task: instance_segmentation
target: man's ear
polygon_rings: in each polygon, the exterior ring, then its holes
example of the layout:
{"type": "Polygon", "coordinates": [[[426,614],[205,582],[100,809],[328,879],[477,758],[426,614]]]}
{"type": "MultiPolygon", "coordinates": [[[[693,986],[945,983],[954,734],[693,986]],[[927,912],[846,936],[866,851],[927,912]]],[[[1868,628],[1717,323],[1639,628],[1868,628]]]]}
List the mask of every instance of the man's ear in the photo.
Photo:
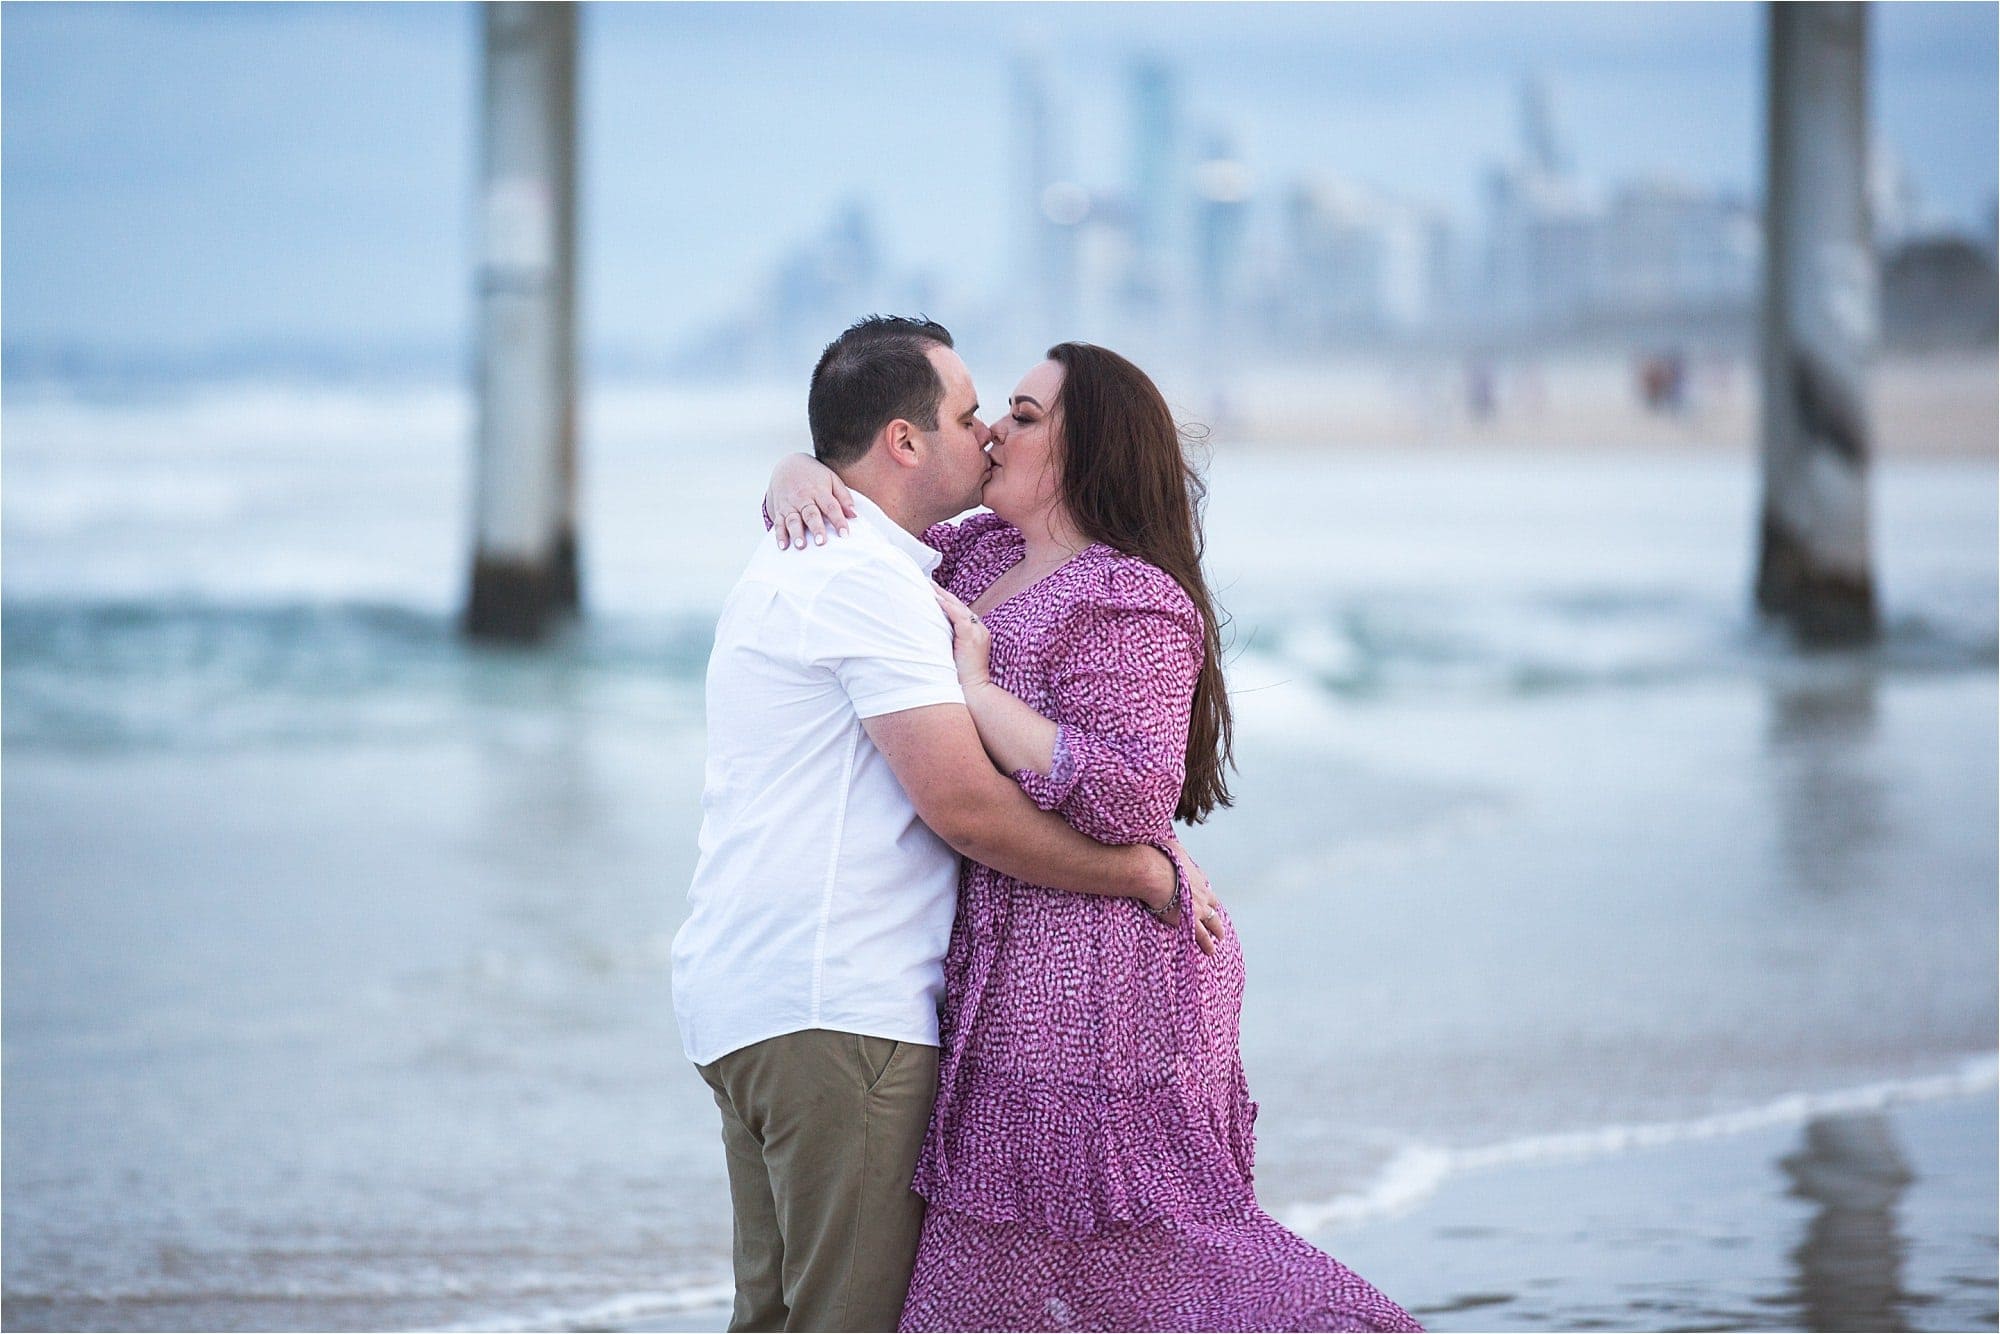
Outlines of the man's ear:
{"type": "Polygon", "coordinates": [[[896,464],[906,467],[918,467],[923,461],[921,442],[918,432],[913,424],[903,419],[894,419],[884,429],[883,443],[890,459],[896,464]]]}

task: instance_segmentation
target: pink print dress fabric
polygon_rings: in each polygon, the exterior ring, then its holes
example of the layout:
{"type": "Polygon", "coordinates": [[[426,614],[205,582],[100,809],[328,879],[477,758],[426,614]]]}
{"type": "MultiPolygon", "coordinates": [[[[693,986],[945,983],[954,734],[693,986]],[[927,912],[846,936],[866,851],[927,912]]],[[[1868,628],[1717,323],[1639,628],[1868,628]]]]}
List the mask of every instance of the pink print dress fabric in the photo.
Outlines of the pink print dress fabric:
{"type": "MultiPolygon", "coordinates": [[[[1076,895],[1028,885],[968,861],[945,965],[939,1093],[913,1185],[929,1204],[901,1327],[906,1330],[1418,1330],[1405,1311],[1343,1265],[1290,1233],[1257,1206],[1252,1183],[1254,1116],[1237,1044],[1244,971],[1233,928],[1212,957],[1195,945],[1192,922],[1168,929],[1131,899],[1076,895]]],[[[1199,612],[1171,576],[1100,543],[989,612],[992,679],[1060,726],[1052,773],[1014,775],[1035,802],[1101,842],[1132,843],[1166,837],[1182,784],[1192,697],[1204,650],[1199,612]]],[[[1023,555],[1021,533],[991,514],[931,529],[924,539],[944,554],[935,578],[969,604],[1023,555]]]]}

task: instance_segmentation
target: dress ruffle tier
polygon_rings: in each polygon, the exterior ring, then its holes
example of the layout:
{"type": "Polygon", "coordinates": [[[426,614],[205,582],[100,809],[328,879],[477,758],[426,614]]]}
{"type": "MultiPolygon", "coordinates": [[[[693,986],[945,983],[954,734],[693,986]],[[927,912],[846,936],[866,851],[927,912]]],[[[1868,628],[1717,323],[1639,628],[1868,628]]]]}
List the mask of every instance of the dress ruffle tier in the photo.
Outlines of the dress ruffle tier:
{"type": "Polygon", "coordinates": [[[1254,1203],[1251,1175],[1255,1106],[1243,1098],[1218,1109],[1193,1104],[1180,1087],[1124,1091],[1101,1088],[1063,1088],[962,1070],[963,1081],[935,1119],[913,1185],[929,1202],[992,1223],[1030,1223],[1060,1238],[1093,1236],[1167,1218],[1227,1217],[1254,1203]]]}

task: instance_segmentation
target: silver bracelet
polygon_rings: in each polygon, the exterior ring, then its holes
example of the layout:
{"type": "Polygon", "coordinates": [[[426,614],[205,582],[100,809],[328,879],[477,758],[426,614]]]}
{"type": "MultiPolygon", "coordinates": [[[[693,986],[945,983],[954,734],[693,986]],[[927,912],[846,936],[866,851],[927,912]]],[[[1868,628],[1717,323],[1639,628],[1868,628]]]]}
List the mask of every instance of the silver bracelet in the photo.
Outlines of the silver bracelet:
{"type": "Polygon", "coordinates": [[[1183,878],[1179,862],[1169,849],[1153,843],[1156,850],[1168,859],[1174,873],[1174,892],[1167,905],[1156,909],[1141,899],[1141,905],[1144,910],[1162,922],[1168,921],[1168,914],[1180,907],[1183,891],[1183,878]]]}

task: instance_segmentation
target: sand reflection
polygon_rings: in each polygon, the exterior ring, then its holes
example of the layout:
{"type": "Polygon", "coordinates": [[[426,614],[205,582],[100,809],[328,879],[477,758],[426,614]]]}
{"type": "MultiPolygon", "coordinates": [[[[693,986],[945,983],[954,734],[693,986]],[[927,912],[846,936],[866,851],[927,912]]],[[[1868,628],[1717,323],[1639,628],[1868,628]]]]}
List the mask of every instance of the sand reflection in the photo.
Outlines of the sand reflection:
{"type": "Polygon", "coordinates": [[[1775,801],[1784,866],[1794,887],[1817,898],[1835,897],[1873,883],[1870,861],[1893,838],[1880,757],[1871,753],[1878,725],[1877,682],[1873,672],[1862,668],[1841,680],[1774,684],[1769,697],[1768,745],[1779,772],[1775,801]]]}
{"type": "Polygon", "coordinates": [[[1884,1114],[1868,1113],[1820,1118],[1807,1124],[1803,1149],[1780,1160],[1795,1195],[1819,1206],[1802,1243],[1790,1254],[1796,1269],[1793,1295],[1803,1310],[1802,1328],[1816,1331],[1903,1330],[1908,1295],[1902,1287],[1906,1243],[1897,1231],[1896,1210],[1913,1177],[1884,1114]]]}

